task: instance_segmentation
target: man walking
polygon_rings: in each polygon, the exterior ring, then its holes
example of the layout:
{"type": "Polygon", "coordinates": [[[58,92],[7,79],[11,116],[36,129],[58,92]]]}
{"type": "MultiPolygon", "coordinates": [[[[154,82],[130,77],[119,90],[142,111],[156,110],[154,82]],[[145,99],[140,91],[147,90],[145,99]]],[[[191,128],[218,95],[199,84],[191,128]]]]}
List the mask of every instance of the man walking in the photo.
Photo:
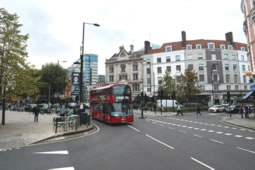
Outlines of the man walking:
{"type": "Polygon", "coordinates": [[[179,116],[177,115],[181,114],[181,116],[183,116],[182,109],[180,104],[178,104],[177,107],[177,112],[176,116],[179,116]]]}
{"type": "Polygon", "coordinates": [[[198,102],[197,107],[197,111],[196,116],[197,118],[199,114],[201,117],[200,109],[200,104],[198,102]]]}

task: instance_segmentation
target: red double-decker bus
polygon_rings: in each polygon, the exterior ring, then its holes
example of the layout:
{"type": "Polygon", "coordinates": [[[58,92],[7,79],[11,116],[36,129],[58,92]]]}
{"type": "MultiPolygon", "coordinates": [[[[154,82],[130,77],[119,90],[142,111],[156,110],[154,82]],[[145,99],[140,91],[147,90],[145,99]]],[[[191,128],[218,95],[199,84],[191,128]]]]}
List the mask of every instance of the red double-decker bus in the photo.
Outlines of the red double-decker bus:
{"type": "Polygon", "coordinates": [[[134,121],[133,110],[133,103],[131,89],[130,85],[125,83],[119,83],[117,84],[113,84],[106,86],[90,90],[90,114],[92,118],[100,120],[110,124],[121,123],[125,123],[132,122],[134,121]]]}

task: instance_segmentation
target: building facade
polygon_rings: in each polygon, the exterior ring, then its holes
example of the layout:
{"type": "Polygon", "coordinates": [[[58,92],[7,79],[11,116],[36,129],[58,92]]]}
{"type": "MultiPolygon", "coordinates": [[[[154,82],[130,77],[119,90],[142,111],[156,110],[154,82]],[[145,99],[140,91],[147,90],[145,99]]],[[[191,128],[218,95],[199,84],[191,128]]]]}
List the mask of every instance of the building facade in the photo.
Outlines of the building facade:
{"type": "Polygon", "coordinates": [[[243,29],[247,39],[248,51],[251,68],[252,75],[254,76],[255,74],[255,1],[253,0],[242,0],[241,3],[241,9],[244,15],[243,29]]]}
{"type": "Polygon", "coordinates": [[[197,73],[201,94],[199,95],[207,99],[208,105],[216,104],[220,104],[226,101],[228,91],[230,92],[232,101],[236,101],[237,98],[243,96],[249,89],[248,85],[249,81],[249,77],[246,76],[246,72],[251,71],[250,64],[248,59],[246,47],[247,45],[243,43],[233,42],[233,36],[231,32],[226,34],[226,40],[192,40],[186,41],[186,34],[183,30],[182,35],[182,41],[176,42],[166,43],[161,46],[161,48],[153,50],[149,50],[148,53],[142,56],[146,62],[143,70],[144,91],[150,96],[157,95],[159,84],[167,69],[170,75],[178,80],[179,76],[184,73],[186,68],[189,68],[197,73]]]}
{"type": "Polygon", "coordinates": [[[144,51],[138,51],[134,52],[133,50],[134,48],[132,44],[130,47],[130,51],[128,52],[122,45],[119,49],[119,52],[113,55],[110,59],[106,59],[105,64],[106,76],[105,78],[106,84],[112,84],[121,82],[125,82],[131,85],[133,97],[136,97],[139,93],[140,95],[142,88],[143,90],[143,58],[141,57],[144,53],[144,51]]]}

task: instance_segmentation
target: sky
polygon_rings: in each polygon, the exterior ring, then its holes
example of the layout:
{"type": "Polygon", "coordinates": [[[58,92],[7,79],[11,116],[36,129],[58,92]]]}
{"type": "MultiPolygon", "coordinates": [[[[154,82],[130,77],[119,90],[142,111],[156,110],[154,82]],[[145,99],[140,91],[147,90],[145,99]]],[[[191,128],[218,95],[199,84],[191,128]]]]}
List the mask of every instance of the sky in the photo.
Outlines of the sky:
{"type": "Polygon", "coordinates": [[[225,33],[232,31],[234,41],[239,42],[246,43],[246,38],[243,31],[243,26],[244,17],[241,11],[241,0],[158,0],[154,1],[148,0],[124,0],[27,0],[0,0],[0,8],[4,8],[11,14],[16,13],[19,17],[19,23],[24,25],[21,28],[23,34],[29,34],[28,47],[27,46],[28,56],[27,60],[32,65],[39,69],[44,65],[48,63],[59,63],[62,67],[67,68],[73,64],[80,56],[80,49],[82,42],[83,22],[88,23],[98,23],[101,27],[96,27],[85,23],[84,53],[90,53],[97,54],[99,59],[98,70],[98,74],[105,74],[105,60],[110,58],[114,54],[119,52],[119,47],[124,45],[125,49],[129,52],[131,43],[134,45],[134,51],[139,50],[144,47],[144,41],[148,40],[152,43],[160,46],[164,43],[170,42],[181,41],[181,31],[186,31],[186,40],[204,39],[221,40],[225,40],[225,33]]]}

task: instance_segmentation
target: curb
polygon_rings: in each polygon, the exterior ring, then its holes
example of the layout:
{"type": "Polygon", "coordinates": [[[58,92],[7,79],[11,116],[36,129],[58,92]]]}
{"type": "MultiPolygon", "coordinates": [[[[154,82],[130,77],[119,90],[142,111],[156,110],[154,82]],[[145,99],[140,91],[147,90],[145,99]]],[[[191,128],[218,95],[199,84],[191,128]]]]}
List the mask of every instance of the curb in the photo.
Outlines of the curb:
{"type": "Polygon", "coordinates": [[[221,121],[222,123],[226,123],[227,124],[236,126],[249,129],[251,130],[255,130],[255,128],[253,128],[241,125],[229,122],[228,122],[224,119],[227,117],[224,117],[221,121]]]}
{"type": "Polygon", "coordinates": [[[83,130],[79,130],[71,132],[67,132],[62,134],[55,135],[48,137],[47,138],[36,141],[29,144],[27,145],[37,144],[51,139],[64,136],[68,136],[72,135],[86,132],[90,131],[97,128],[96,127],[94,124],[94,123],[91,124],[93,125],[89,128],[83,130]]]}

